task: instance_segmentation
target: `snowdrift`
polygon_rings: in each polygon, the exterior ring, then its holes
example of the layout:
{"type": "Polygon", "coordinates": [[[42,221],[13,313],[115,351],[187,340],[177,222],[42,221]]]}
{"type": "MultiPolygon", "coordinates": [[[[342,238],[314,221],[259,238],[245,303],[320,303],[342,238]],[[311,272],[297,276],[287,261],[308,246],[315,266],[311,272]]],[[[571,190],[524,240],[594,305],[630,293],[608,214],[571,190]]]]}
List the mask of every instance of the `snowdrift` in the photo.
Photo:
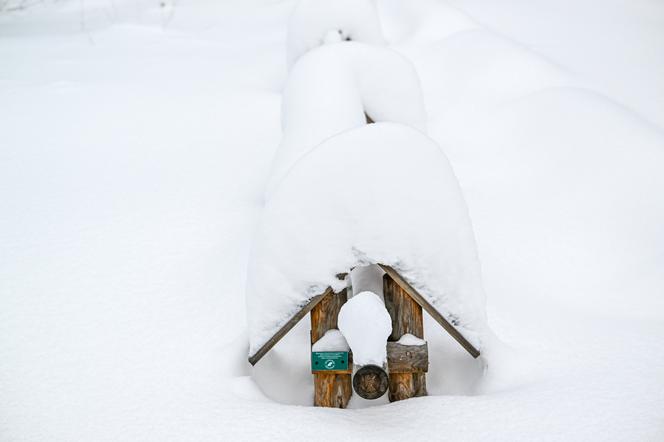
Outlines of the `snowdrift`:
{"type": "Polygon", "coordinates": [[[287,49],[289,66],[293,65],[303,54],[321,45],[337,41],[357,41],[376,45],[380,45],[385,43],[381,30],[377,9],[374,0],[300,0],[296,6],[290,18],[288,26],[288,44],[287,49]]]}
{"type": "Polygon", "coordinates": [[[411,62],[393,50],[361,43],[345,42],[341,44],[329,44],[313,50],[302,57],[291,71],[283,96],[282,107],[282,119],[283,137],[275,157],[267,188],[267,197],[287,171],[301,156],[326,139],[349,129],[366,125],[365,112],[376,122],[383,121],[401,123],[425,131],[426,114],[418,76],[411,62]]]}
{"type": "Polygon", "coordinates": [[[250,354],[254,352],[313,296],[322,292],[330,285],[337,291],[345,284],[334,276],[360,264],[381,263],[393,266],[477,347],[481,347],[482,336],[486,330],[485,303],[473,234],[466,207],[455,177],[447,159],[437,144],[417,130],[395,123],[378,123],[350,130],[327,140],[299,160],[275,190],[267,203],[256,235],[248,271],[247,297],[250,341],[250,354]]]}

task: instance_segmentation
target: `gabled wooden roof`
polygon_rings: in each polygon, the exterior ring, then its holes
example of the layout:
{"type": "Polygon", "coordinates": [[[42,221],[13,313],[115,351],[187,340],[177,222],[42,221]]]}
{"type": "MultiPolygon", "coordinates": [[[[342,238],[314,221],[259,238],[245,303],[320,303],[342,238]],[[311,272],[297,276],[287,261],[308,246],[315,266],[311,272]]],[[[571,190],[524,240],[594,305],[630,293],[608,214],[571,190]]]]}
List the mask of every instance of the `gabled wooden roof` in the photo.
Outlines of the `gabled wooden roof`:
{"type": "MultiPolygon", "coordinates": [[[[480,352],[449,322],[393,268],[382,264],[377,264],[384,270],[386,274],[454,338],[469,354],[475,358],[480,357],[480,352]]],[[[254,365],[266,354],[305,316],[326,296],[334,293],[332,289],[328,288],[324,293],[314,296],[258,350],[248,358],[249,364],[254,365]]]]}

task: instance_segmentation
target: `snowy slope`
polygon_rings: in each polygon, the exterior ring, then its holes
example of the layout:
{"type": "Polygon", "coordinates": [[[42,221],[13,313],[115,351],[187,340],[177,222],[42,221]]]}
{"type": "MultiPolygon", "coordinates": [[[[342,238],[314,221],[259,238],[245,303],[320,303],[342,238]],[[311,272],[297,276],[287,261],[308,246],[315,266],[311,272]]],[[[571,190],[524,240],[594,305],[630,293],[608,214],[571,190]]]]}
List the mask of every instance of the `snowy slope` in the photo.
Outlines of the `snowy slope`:
{"type": "Polygon", "coordinates": [[[286,79],[286,25],[293,2],[258,0],[142,2],[59,2],[0,17],[0,202],[0,440],[59,441],[84,440],[310,440],[324,433],[346,440],[402,440],[415,434],[422,440],[662,440],[664,433],[663,183],[664,151],[661,117],[661,4],[652,1],[500,2],[457,0],[453,2],[380,0],[378,4],[387,40],[416,66],[423,85],[430,135],[444,147],[464,192],[477,236],[492,329],[514,349],[510,357],[499,358],[482,378],[482,368],[427,318],[425,326],[431,354],[430,397],[354,410],[324,410],[305,406],[311,399],[306,323],[302,323],[251,371],[246,362],[247,342],[243,293],[248,252],[273,154],[280,140],[280,95],[286,79]]]}

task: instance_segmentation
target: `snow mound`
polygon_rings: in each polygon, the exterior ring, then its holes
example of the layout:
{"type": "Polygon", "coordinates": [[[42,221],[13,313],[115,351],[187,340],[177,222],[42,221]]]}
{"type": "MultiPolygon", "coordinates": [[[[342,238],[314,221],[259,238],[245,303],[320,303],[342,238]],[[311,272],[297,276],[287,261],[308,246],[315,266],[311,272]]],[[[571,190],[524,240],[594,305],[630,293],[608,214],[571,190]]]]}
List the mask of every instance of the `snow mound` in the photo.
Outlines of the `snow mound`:
{"type": "Polygon", "coordinates": [[[248,271],[247,294],[251,354],[263,344],[314,295],[321,293],[329,286],[339,291],[346,285],[334,276],[358,265],[376,263],[391,265],[400,273],[475,345],[481,346],[481,335],[486,330],[485,301],[473,233],[465,204],[456,179],[446,157],[436,143],[417,130],[395,123],[377,123],[348,131],[329,139],[300,159],[267,202],[255,238],[248,271]]]}
{"type": "Polygon", "coordinates": [[[365,112],[376,122],[393,122],[405,124],[424,131],[426,124],[426,114],[418,76],[411,62],[393,50],[360,43],[346,42],[341,44],[327,45],[312,51],[300,59],[291,72],[283,95],[282,110],[283,138],[274,160],[272,172],[267,187],[268,196],[290,167],[303,155],[326,139],[346,130],[366,125],[365,112]]]}
{"type": "Polygon", "coordinates": [[[418,346],[425,345],[426,341],[423,339],[417,337],[409,333],[405,333],[397,342],[398,344],[410,346],[418,346]]]}
{"type": "Polygon", "coordinates": [[[392,330],[392,321],[384,303],[378,295],[369,291],[364,291],[355,295],[342,306],[338,316],[339,329],[346,339],[353,352],[353,363],[361,366],[370,364],[382,366],[386,360],[386,342],[392,330]]]}
{"type": "Polygon", "coordinates": [[[392,0],[381,0],[379,7],[379,17],[384,36],[388,44],[406,45],[418,43],[425,47],[432,42],[448,37],[454,34],[476,29],[481,26],[462,11],[448,4],[435,0],[420,0],[414,1],[392,0]]]}
{"type": "Polygon", "coordinates": [[[347,341],[343,334],[337,329],[330,329],[317,341],[312,345],[312,352],[337,351],[349,351],[349,346],[347,341]]]}
{"type": "Polygon", "coordinates": [[[356,41],[379,45],[384,44],[378,13],[374,0],[300,0],[296,6],[290,18],[288,26],[288,41],[287,45],[288,65],[292,66],[302,55],[311,50],[326,43],[337,41],[356,41]]]}

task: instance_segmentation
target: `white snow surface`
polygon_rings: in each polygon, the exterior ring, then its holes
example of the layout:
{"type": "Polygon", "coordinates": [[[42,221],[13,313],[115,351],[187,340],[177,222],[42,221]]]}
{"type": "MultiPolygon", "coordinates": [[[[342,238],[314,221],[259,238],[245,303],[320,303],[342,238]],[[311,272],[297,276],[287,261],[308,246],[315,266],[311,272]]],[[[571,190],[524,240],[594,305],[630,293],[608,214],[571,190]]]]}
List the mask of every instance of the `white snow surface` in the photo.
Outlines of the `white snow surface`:
{"type": "Polygon", "coordinates": [[[288,24],[288,39],[287,54],[289,67],[293,65],[300,57],[309,51],[321,45],[335,41],[355,41],[367,43],[374,45],[381,45],[385,43],[381,28],[375,0],[299,0],[293,11],[288,24]]]}
{"type": "Polygon", "coordinates": [[[386,342],[392,330],[392,321],[383,301],[377,294],[368,291],[364,291],[353,295],[341,308],[338,317],[339,329],[347,341],[353,353],[353,363],[360,366],[372,364],[382,367],[386,360],[386,342]]]}
{"type": "Polygon", "coordinates": [[[429,116],[428,133],[443,147],[460,182],[475,230],[487,294],[487,314],[491,327],[512,348],[483,368],[425,315],[425,334],[431,359],[426,383],[431,396],[387,405],[357,401],[363,409],[337,410],[313,408],[308,321],[304,320],[252,369],[248,364],[244,293],[249,244],[262,207],[263,186],[280,138],[280,100],[286,77],[286,29],[294,3],[266,0],[64,1],[0,14],[0,251],[0,441],[124,441],[313,440],[326,433],[348,441],[429,440],[482,441],[660,441],[664,439],[664,212],[662,173],[664,169],[664,4],[648,0],[451,0],[379,0],[378,7],[385,38],[417,67],[429,116]]]}
{"type": "Polygon", "coordinates": [[[313,344],[311,349],[313,352],[336,351],[349,351],[349,346],[343,334],[337,329],[330,329],[317,341],[313,344]]]}
{"type": "Polygon", "coordinates": [[[347,131],[328,139],[298,161],[267,202],[256,234],[248,269],[247,292],[249,323],[250,353],[254,353],[269,339],[313,296],[321,293],[330,285],[336,292],[346,285],[335,276],[358,265],[379,263],[393,266],[442,314],[478,347],[482,346],[482,336],[487,333],[484,296],[472,228],[459,186],[446,157],[435,142],[417,130],[395,123],[376,123],[347,131]]]}
{"type": "Polygon", "coordinates": [[[290,73],[285,87],[282,104],[282,118],[283,136],[275,157],[267,187],[267,198],[297,160],[325,140],[346,130],[366,125],[365,112],[376,122],[393,122],[405,124],[424,131],[426,127],[426,114],[419,79],[412,63],[394,50],[355,42],[344,42],[338,44],[326,45],[312,51],[300,59],[290,73]]]}
{"type": "Polygon", "coordinates": [[[409,333],[407,333],[400,337],[400,339],[396,342],[403,345],[414,346],[420,346],[426,344],[425,340],[417,337],[409,333]]]}

